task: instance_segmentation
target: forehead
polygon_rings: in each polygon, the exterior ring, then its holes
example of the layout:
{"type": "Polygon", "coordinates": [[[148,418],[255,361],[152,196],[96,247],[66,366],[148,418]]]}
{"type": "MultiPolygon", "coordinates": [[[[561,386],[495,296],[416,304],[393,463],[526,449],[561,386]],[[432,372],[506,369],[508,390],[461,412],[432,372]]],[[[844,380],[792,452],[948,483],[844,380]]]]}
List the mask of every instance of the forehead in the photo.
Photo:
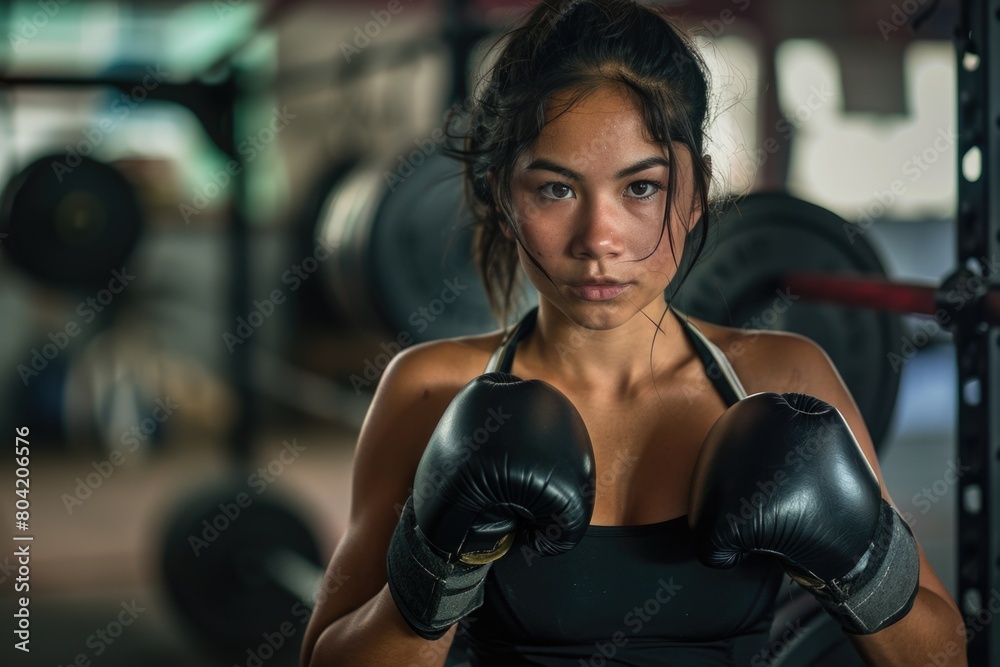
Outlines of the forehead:
{"type": "Polygon", "coordinates": [[[627,161],[637,156],[660,155],[664,153],[663,147],[651,140],[640,109],[630,97],[614,87],[606,86],[581,96],[573,91],[554,95],[546,115],[546,122],[537,138],[518,160],[518,167],[524,167],[532,158],[543,157],[564,161],[568,167],[585,168],[587,163],[612,167],[620,161],[627,161]]]}

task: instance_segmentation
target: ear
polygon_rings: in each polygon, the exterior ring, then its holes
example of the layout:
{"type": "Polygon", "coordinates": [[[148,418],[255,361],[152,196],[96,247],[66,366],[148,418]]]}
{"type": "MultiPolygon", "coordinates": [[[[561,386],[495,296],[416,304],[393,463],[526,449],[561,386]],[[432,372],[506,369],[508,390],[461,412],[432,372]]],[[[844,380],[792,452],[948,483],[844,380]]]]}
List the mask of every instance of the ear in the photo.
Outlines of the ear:
{"type": "MultiPolygon", "coordinates": [[[[515,238],[509,224],[506,220],[502,220],[497,223],[502,233],[507,240],[513,242],[515,238]]],[[[492,169],[487,172],[487,181],[491,192],[496,192],[493,190],[494,182],[494,173],[492,169]]],[[[494,204],[493,205],[494,210],[496,210],[496,198],[494,193],[493,200],[494,204]]]]}
{"type": "Polygon", "coordinates": [[[509,222],[505,220],[497,223],[499,226],[502,233],[507,240],[512,242],[516,241],[515,237],[512,230],[509,222]]]}
{"type": "MultiPolygon", "coordinates": [[[[692,195],[690,212],[686,219],[680,220],[680,225],[681,229],[685,234],[689,234],[702,218],[703,212],[701,208],[701,202],[697,193],[697,188],[695,188],[692,195]]],[[[704,185],[706,189],[706,194],[711,186],[712,174],[713,169],[711,156],[705,153],[702,157],[705,166],[704,185]]]]}
{"type": "MultiPolygon", "coordinates": [[[[707,194],[711,187],[713,172],[713,168],[712,157],[705,153],[702,157],[705,167],[705,181],[704,186],[707,194]]],[[[702,217],[701,205],[700,201],[696,199],[694,203],[695,216],[692,225],[697,223],[702,217]]]]}

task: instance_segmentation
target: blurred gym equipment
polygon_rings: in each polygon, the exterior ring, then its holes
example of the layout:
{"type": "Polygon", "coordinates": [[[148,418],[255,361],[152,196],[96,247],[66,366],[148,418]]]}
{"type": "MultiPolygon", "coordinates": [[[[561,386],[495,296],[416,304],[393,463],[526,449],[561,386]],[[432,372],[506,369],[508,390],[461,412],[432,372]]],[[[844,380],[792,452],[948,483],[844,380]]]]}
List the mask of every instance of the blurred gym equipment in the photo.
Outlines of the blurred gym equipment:
{"type": "Polygon", "coordinates": [[[124,269],[143,227],[143,216],[135,189],[116,168],[87,157],[60,155],[48,155],[35,160],[18,173],[7,185],[0,200],[0,232],[7,235],[0,247],[11,261],[35,280],[62,289],[85,289],[106,287],[115,278],[113,271],[124,269]]]}
{"type": "Polygon", "coordinates": [[[323,558],[312,531],[290,502],[271,492],[260,494],[234,475],[185,499],[168,520],[161,553],[161,560],[167,591],[188,626],[213,652],[227,659],[238,659],[247,649],[259,643],[264,634],[278,632],[282,623],[293,622],[296,626],[307,621],[315,592],[313,588],[323,573],[323,558]]]}
{"type": "Polygon", "coordinates": [[[390,165],[379,163],[359,165],[336,185],[326,202],[317,227],[317,240],[334,254],[322,267],[338,311],[346,313],[354,326],[408,333],[415,342],[487,331],[495,327],[485,293],[472,260],[472,217],[463,202],[460,164],[439,152],[425,153],[414,150],[420,164],[390,165]],[[399,181],[390,183],[393,176],[399,181]]]}

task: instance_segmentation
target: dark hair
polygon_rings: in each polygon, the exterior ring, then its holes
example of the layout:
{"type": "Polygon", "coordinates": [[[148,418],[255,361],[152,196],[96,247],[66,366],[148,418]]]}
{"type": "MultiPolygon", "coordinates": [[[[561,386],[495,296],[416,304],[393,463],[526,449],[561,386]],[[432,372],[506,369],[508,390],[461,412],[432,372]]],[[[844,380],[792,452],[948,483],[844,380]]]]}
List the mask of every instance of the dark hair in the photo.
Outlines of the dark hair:
{"type": "MultiPolygon", "coordinates": [[[[494,315],[505,324],[514,309],[519,277],[517,246],[521,239],[514,220],[510,179],[515,160],[541,133],[555,93],[575,92],[572,102],[601,87],[614,84],[633,100],[643,117],[650,139],[665,146],[671,164],[675,159],[673,141],[689,147],[697,198],[702,213],[700,241],[695,257],[702,251],[709,221],[708,190],[712,171],[703,151],[708,112],[708,69],[689,36],[669,19],[653,9],[628,0],[543,0],[519,25],[501,37],[494,46],[500,51],[473,99],[465,130],[464,148],[450,151],[464,163],[466,195],[475,217],[474,254],[494,315]],[[509,225],[515,242],[503,235],[501,225],[509,225]],[[492,188],[486,176],[493,176],[492,188]]],[[[672,249],[675,243],[670,230],[670,201],[677,191],[676,170],[670,169],[664,223],[672,249]]]]}

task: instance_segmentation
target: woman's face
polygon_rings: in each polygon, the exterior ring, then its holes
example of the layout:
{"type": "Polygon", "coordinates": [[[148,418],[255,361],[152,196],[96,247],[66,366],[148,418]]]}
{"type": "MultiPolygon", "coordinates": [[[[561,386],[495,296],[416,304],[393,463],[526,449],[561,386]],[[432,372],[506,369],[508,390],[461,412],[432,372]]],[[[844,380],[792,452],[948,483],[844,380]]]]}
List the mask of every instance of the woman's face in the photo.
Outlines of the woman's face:
{"type": "Polygon", "coordinates": [[[674,145],[676,164],[669,164],[666,149],[647,139],[642,117],[633,102],[609,86],[594,92],[567,109],[559,104],[569,96],[554,98],[549,120],[533,145],[518,158],[512,176],[512,188],[518,228],[525,247],[519,249],[521,263],[542,299],[548,299],[570,319],[587,328],[604,329],[618,326],[648,306],[650,317],[662,313],[663,291],[673,276],[683,248],[684,237],[697,212],[689,151],[679,143],[674,145]],[[677,195],[671,203],[671,221],[676,258],[663,225],[670,168],[678,180],[677,195]],[[541,273],[525,253],[525,248],[544,268],[552,282],[541,273]]]}

